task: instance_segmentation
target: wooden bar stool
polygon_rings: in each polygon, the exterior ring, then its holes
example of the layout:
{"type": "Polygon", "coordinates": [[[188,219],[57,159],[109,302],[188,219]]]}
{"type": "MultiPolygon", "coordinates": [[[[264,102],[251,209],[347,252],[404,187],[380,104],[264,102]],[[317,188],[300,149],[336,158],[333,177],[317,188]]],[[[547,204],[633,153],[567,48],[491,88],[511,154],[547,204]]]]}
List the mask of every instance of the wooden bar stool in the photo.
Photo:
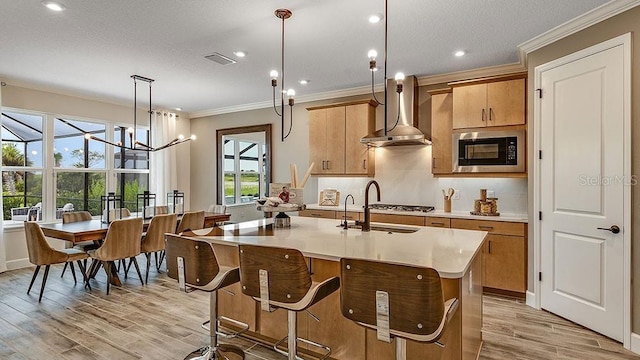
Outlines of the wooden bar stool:
{"type": "Polygon", "coordinates": [[[232,338],[248,330],[250,325],[229,318],[217,315],[217,291],[239,281],[239,267],[222,266],[218,262],[212,245],[205,241],[167,233],[165,237],[165,246],[168,276],[179,281],[180,289],[187,292],[189,288],[210,292],[210,320],[202,324],[204,329],[208,329],[210,334],[210,344],[194,351],[185,357],[185,359],[229,359],[228,355],[233,354],[244,360],[244,351],[237,346],[218,343],[218,336],[232,338]],[[223,320],[242,330],[234,333],[220,331],[220,324],[223,320]]]}
{"type": "Polygon", "coordinates": [[[289,360],[300,359],[297,355],[297,339],[302,342],[326,350],[326,354],[320,359],[326,359],[331,353],[331,349],[327,346],[297,337],[296,324],[296,313],[307,309],[317,302],[339,289],[341,280],[336,276],[319,283],[312,281],[303,253],[295,249],[280,248],[251,245],[239,245],[240,273],[240,279],[243,293],[260,302],[262,310],[271,312],[278,308],[288,310],[288,335],[274,345],[274,350],[287,356],[289,360]],[[282,351],[277,347],[286,340],[288,341],[288,352],[282,351]]]}
{"type": "Polygon", "coordinates": [[[341,262],[341,313],[347,318],[365,327],[376,330],[378,340],[390,343],[393,337],[396,341],[396,359],[406,359],[406,339],[422,342],[431,342],[443,347],[438,341],[444,332],[446,326],[453,316],[458,306],[458,300],[454,298],[444,301],[440,276],[436,270],[425,267],[409,266],[366,260],[343,258],[341,262]]]}

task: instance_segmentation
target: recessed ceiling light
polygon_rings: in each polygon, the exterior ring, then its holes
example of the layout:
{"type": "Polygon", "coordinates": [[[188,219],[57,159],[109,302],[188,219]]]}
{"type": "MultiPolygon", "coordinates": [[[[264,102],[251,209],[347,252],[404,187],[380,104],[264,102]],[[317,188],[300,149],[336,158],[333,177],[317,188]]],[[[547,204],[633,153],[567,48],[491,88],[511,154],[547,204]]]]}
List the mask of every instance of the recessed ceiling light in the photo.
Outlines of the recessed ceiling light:
{"type": "Polygon", "coordinates": [[[182,108],[180,107],[176,107],[175,110],[178,111],[182,111],[182,108]]]}
{"type": "Polygon", "coordinates": [[[311,80],[303,79],[298,81],[300,82],[299,83],[302,85],[307,85],[310,81],[311,80]]]}
{"type": "Polygon", "coordinates": [[[369,16],[368,21],[371,23],[377,23],[381,21],[383,17],[381,14],[373,14],[369,16]]]}
{"type": "Polygon", "coordinates": [[[453,54],[457,57],[461,57],[465,55],[465,51],[461,50],[457,51],[453,54]]]}
{"type": "Polygon", "coordinates": [[[56,2],[50,1],[43,1],[45,2],[41,3],[49,9],[53,11],[59,12],[64,10],[65,9],[64,5],[61,4],[56,2]]]}
{"type": "Polygon", "coordinates": [[[236,55],[236,56],[241,58],[246,56],[246,52],[242,51],[234,51],[233,54],[236,55]]]}

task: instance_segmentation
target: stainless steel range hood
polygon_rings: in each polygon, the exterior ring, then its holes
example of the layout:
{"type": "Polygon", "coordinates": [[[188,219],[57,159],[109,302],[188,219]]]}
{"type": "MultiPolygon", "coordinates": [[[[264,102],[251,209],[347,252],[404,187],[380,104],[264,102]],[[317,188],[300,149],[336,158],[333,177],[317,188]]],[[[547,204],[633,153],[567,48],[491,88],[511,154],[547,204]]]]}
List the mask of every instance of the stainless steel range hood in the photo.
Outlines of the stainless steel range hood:
{"type": "Polygon", "coordinates": [[[412,145],[427,145],[431,144],[429,136],[425,136],[423,132],[416,127],[418,123],[418,86],[416,76],[407,76],[403,82],[403,91],[399,97],[396,91],[396,80],[392,79],[387,79],[387,96],[385,109],[386,113],[387,128],[386,135],[384,127],[364,137],[360,141],[361,143],[377,147],[385,146],[412,145]],[[400,108],[398,105],[398,100],[400,100],[400,108]]]}

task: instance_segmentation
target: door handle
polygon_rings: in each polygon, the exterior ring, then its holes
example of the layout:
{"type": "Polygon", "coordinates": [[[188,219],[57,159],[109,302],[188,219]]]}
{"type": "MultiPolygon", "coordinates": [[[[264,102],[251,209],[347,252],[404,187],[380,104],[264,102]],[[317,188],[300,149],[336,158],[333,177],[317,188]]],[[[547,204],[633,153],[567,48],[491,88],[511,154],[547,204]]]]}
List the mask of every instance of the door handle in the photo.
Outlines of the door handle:
{"type": "Polygon", "coordinates": [[[603,230],[604,230],[612,232],[614,234],[618,234],[620,231],[620,227],[616,225],[613,225],[609,228],[603,228],[599,227],[596,229],[603,230]]]}
{"type": "Polygon", "coordinates": [[[481,119],[483,123],[485,120],[485,109],[482,109],[482,114],[481,119]]]}
{"type": "Polygon", "coordinates": [[[492,108],[489,108],[489,112],[488,110],[489,116],[489,121],[490,121],[494,120],[492,118],[492,108]]]}

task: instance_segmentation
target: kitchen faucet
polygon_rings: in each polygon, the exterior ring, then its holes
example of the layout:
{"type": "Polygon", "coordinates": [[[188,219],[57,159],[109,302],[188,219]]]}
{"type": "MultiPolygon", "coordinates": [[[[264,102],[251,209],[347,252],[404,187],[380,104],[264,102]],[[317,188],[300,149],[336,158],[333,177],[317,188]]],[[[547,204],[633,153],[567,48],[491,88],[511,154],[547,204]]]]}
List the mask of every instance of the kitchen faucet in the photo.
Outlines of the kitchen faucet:
{"type": "Polygon", "coordinates": [[[372,180],[367,183],[365,190],[364,216],[364,220],[361,229],[364,233],[370,231],[370,218],[369,197],[369,189],[372,184],[375,185],[377,192],[377,201],[380,201],[380,191],[379,184],[374,180],[372,180]]]}
{"type": "Polygon", "coordinates": [[[347,214],[347,201],[349,197],[352,199],[352,204],[355,204],[355,201],[353,195],[349,194],[345,197],[345,205],[344,216],[344,220],[343,227],[345,230],[348,229],[347,214]]]}

